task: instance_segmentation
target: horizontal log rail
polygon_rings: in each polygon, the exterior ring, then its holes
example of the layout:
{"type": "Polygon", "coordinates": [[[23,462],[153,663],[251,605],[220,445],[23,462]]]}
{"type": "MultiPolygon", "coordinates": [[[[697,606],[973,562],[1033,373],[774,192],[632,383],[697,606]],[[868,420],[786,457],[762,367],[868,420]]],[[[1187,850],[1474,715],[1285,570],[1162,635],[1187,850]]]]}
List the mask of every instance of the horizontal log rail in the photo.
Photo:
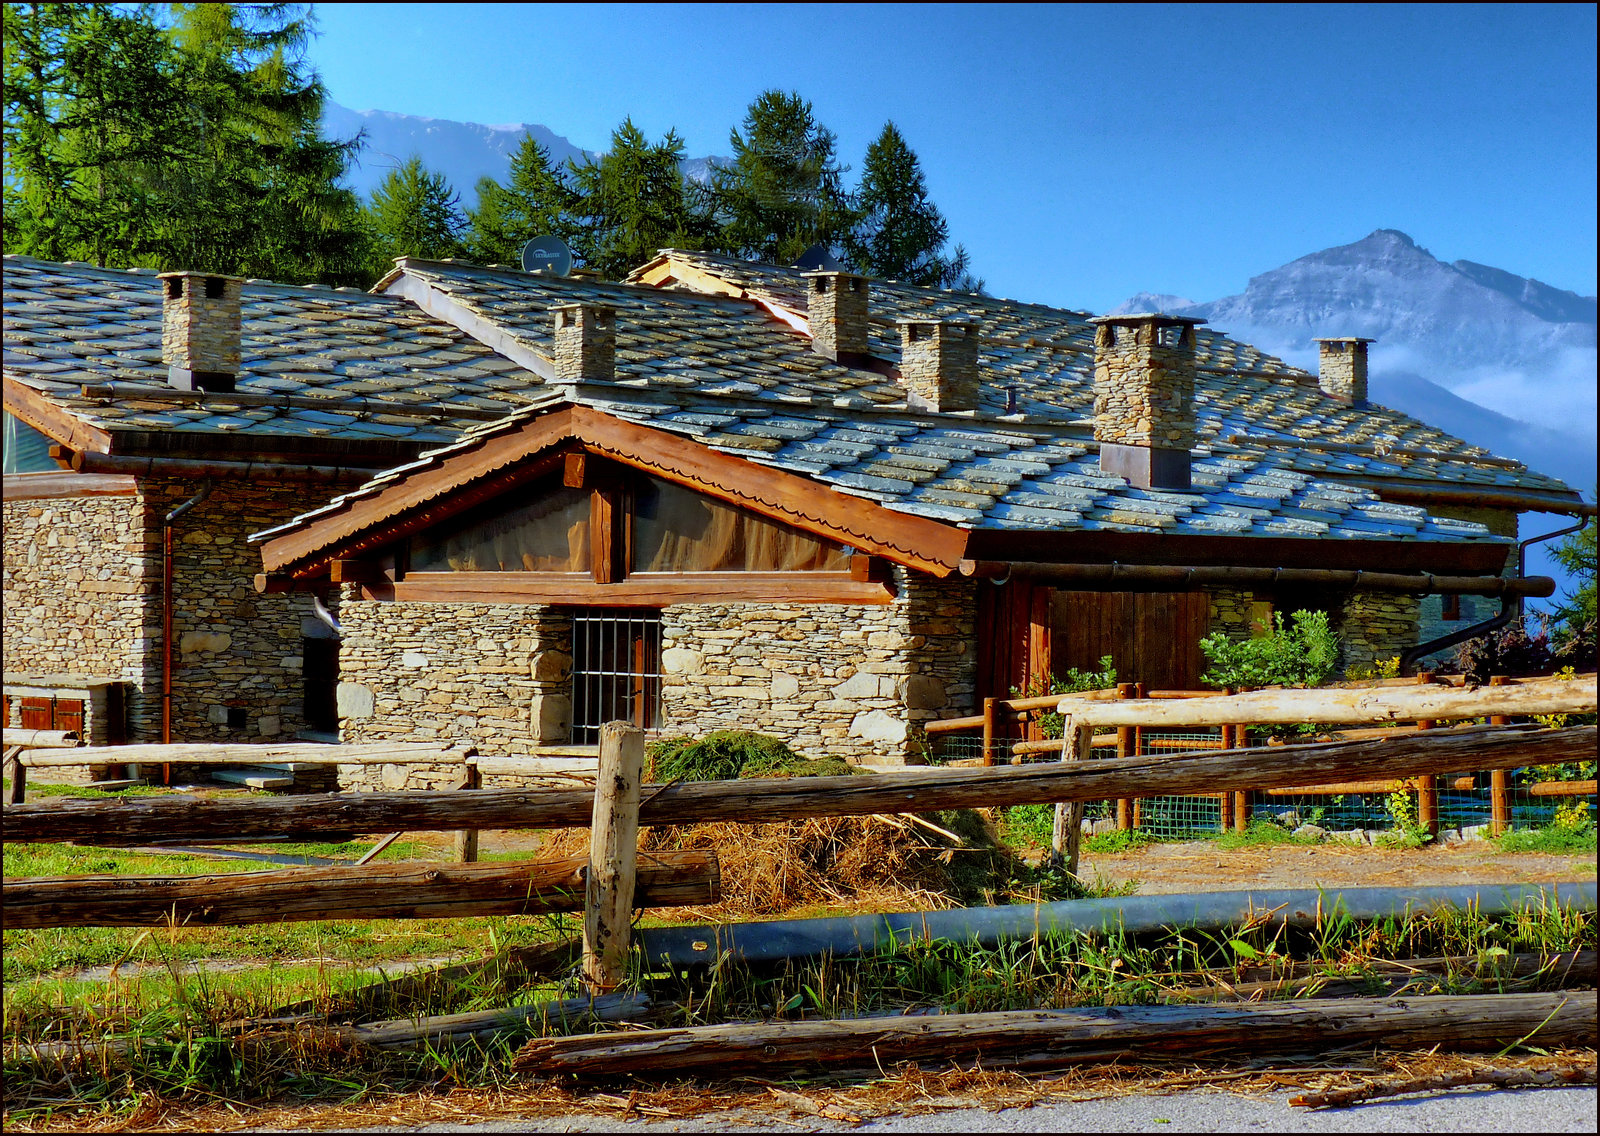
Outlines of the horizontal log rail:
{"type": "MultiPolygon", "coordinates": [[[[871,775],[681,783],[643,787],[640,825],[688,824],[722,821],[753,823],[827,816],[905,813],[1044,802],[1196,794],[1277,787],[1289,778],[1309,784],[1528,766],[1591,759],[1596,747],[1595,726],[1548,730],[1522,727],[1472,727],[1369,740],[971,769],[926,768],[871,775]]],[[[6,841],[74,841],[105,846],[258,837],[287,832],[345,831],[374,832],[506,828],[533,829],[584,826],[591,820],[592,790],[531,789],[305,795],[270,799],[197,800],[175,796],[109,801],[63,799],[7,806],[0,838],[6,841]]]]}
{"type": "Polygon", "coordinates": [[[1597,705],[1597,676],[1592,673],[1568,679],[1548,678],[1507,685],[1456,688],[1428,685],[1372,689],[1324,688],[1260,691],[1182,704],[1150,699],[1099,701],[1068,696],[1060,700],[1056,709],[1079,727],[1136,726],[1202,726],[1312,722],[1336,724],[1400,721],[1468,719],[1492,715],[1594,713],[1597,705]]]}
{"type": "Polygon", "coordinates": [[[463,764],[476,753],[470,746],[423,743],[381,743],[338,745],[312,743],[279,745],[192,743],[88,747],[69,750],[25,749],[18,758],[24,766],[36,768],[59,766],[123,764],[240,764],[249,765],[290,762],[312,764],[463,764]]]}
{"type": "Polygon", "coordinates": [[[1530,796],[1541,797],[1562,797],[1593,796],[1597,791],[1597,782],[1593,779],[1585,781],[1562,781],[1540,782],[1523,787],[1522,791],[1530,796]]]}
{"type": "Polygon", "coordinates": [[[13,747],[36,748],[72,748],[81,746],[81,740],[77,732],[5,727],[3,731],[3,745],[7,750],[13,747]]]}
{"type": "MultiPolygon", "coordinates": [[[[1353,795],[1388,793],[1414,788],[1410,781],[1400,779],[1381,779],[1327,784],[1287,786],[1269,789],[1265,791],[1268,796],[1298,796],[1353,795]]],[[[1468,791],[1476,788],[1476,778],[1472,776],[1463,776],[1448,782],[1449,787],[1456,791],[1468,791]]]]}
{"type": "MultiPolygon", "coordinates": [[[[186,925],[227,926],[320,920],[446,918],[581,911],[584,907],[586,856],[549,861],[458,865],[405,863],[311,868],[203,876],[155,877],[97,875],[66,877],[6,879],[0,887],[0,921],[6,930],[58,927],[186,925]]],[[[699,906],[720,899],[719,861],[713,851],[693,850],[654,853],[638,861],[634,902],[637,907],[699,906]]]]}

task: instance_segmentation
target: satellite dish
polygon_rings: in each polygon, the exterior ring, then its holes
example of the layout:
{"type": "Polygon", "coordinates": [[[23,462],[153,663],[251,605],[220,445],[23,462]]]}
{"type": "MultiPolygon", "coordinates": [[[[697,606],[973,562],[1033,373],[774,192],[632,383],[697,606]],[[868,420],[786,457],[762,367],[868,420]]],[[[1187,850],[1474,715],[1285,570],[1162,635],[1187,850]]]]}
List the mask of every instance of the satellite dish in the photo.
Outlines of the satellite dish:
{"type": "Polygon", "coordinates": [[[523,247],[521,254],[521,264],[524,272],[562,277],[567,276],[572,267],[572,255],[568,246],[559,238],[552,235],[545,235],[530,240],[523,247]]]}
{"type": "Polygon", "coordinates": [[[826,244],[818,242],[809,247],[797,259],[793,267],[811,271],[842,271],[845,267],[832,257],[826,244]]]}

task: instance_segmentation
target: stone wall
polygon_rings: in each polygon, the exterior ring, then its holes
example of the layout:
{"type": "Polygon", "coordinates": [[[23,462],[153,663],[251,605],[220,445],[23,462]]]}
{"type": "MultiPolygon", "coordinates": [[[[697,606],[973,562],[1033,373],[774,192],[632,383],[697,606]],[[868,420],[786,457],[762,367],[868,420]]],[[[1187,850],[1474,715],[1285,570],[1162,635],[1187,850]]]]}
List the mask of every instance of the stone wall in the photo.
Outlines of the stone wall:
{"type": "Polygon", "coordinates": [[[751,729],[777,736],[808,756],[832,755],[870,764],[921,761],[924,740],[917,727],[926,721],[974,713],[976,665],[975,590],[971,581],[940,581],[896,569],[897,598],[890,605],[760,604],[683,605],[664,612],[664,732],[699,735],[717,729],[751,729]]]}
{"type": "Polygon", "coordinates": [[[1194,389],[1195,375],[1193,330],[1159,327],[1153,320],[1136,324],[1102,322],[1097,328],[1094,367],[1094,440],[1124,445],[1188,451],[1195,445],[1194,389]]]}
{"type": "Polygon", "coordinates": [[[1254,597],[1251,592],[1237,589],[1221,588],[1206,589],[1209,609],[1208,622],[1208,633],[1221,632],[1232,640],[1245,640],[1251,638],[1251,606],[1254,597]]]}
{"type": "Polygon", "coordinates": [[[67,672],[143,683],[149,612],[156,602],[147,589],[146,577],[159,571],[159,547],[153,565],[146,538],[143,497],[137,495],[25,500],[4,503],[3,580],[3,662],[7,673],[43,675],[67,672]]]}
{"type": "Polygon", "coordinates": [[[1381,593],[1356,593],[1347,599],[1331,622],[1342,639],[1341,656],[1337,665],[1340,671],[1348,667],[1378,664],[1398,656],[1418,642],[1419,598],[1409,595],[1381,593]]]}
{"type": "MultiPolygon", "coordinates": [[[[1500,611],[1499,601],[1493,597],[1459,596],[1459,619],[1444,620],[1444,596],[1432,595],[1421,598],[1419,642],[1433,639],[1490,618],[1500,611]]],[[[1493,533],[1515,539],[1518,534],[1518,515],[1512,510],[1443,505],[1430,505],[1427,510],[1434,515],[1484,524],[1493,533]]],[[[1503,575],[1513,575],[1516,570],[1516,555],[1514,546],[1508,549],[1503,575]]],[[[1451,648],[1429,657],[1435,662],[1451,657],[1455,649],[1451,648]]]]}

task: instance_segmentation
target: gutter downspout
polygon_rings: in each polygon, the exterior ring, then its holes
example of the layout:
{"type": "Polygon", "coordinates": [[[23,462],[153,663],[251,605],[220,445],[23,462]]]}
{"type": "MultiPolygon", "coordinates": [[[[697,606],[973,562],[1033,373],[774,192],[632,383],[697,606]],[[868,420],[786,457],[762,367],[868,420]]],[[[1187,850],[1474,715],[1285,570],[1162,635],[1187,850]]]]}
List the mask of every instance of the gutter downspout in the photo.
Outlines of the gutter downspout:
{"type": "MultiPolygon", "coordinates": [[[[161,701],[162,707],[161,740],[163,744],[171,744],[172,696],[172,665],[173,661],[172,638],[174,597],[173,546],[172,534],[174,522],[187,512],[207,499],[213,490],[213,481],[208,477],[198,492],[165,515],[162,524],[162,682],[161,701]]],[[[162,784],[171,784],[171,763],[162,763],[162,784]]]]}
{"type": "MultiPolygon", "coordinates": [[[[1499,597],[1500,609],[1496,616],[1415,646],[1402,653],[1400,660],[1400,675],[1411,675],[1415,665],[1420,659],[1436,652],[1495,632],[1522,616],[1524,601],[1523,594],[1504,593],[1499,597]]],[[[1578,531],[1586,526],[1591,518],[1584,515],[1577,524],[1527,539],[1517,545],[1517,579],[1524,578],[1526,549],[1531,545],[1578,531]]]]}

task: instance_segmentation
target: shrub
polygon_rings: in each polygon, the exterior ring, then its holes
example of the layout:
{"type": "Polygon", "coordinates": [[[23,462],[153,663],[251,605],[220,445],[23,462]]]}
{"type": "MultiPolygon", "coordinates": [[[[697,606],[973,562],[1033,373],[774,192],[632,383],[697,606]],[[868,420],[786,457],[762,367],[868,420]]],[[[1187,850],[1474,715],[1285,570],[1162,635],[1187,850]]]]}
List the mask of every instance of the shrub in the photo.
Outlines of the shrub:
{"type": "Polygon", "coordinates": [[[1332,673],[1339,649],[1339,638],[1330,630],[1327,612],[1300,610],[1292,614],[1293,624],[1287,628],[1281,613],[1275,613],[1275,625],[1270,634],[1256,639],[1234,640],[1219,632],[1206,636],[1199,644],[1211,665],[1201,680],[1216,687],[1244,687],[1277,686],[1310,687],[1320,685],[1332,673]]]}
{"type": "MultiPolygon", "coordinates": [[[[1112,655],[1105,655],[1099,661],[1099,670],[1084,670],[1070,667],[1063,676],[1052,675],[1047,681],[1041,678],[1032,678],[1024,689],[1012,688],[1012,697],[1026,698],[1054,695],[1062,695],[1109,688],[1117,685],[1117,672],[1112,655]]],[[[1058,738],[1062,736],[1063,720],[1059,714],[1051,711],[1039,715],[1038,720],[1044,738],[1058,738]]]]}

